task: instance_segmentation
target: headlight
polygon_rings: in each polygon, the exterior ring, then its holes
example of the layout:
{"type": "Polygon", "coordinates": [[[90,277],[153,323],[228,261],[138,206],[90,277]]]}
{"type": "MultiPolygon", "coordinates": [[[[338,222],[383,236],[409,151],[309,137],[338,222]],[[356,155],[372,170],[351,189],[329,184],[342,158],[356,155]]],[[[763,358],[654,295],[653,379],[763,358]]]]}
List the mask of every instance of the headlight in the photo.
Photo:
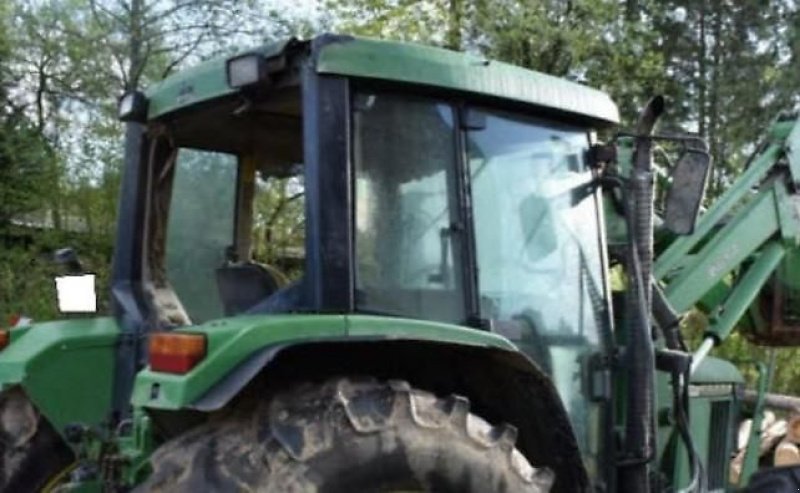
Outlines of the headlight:
{"type": "Polygon", "coordinates": [[[146,121],[147,115],[147,109],[148,103],[144,94],[137,91],[126,93],[119,101],[118,108],[118,118],[122,121],[133,121],[143,123],[146,121]]]}
{"type": "Polygon", "coordinates": [[[265,60],[260,54],[245,54],[228,60],[226,64],[227,80],[230,87],[235,88],[240,88],[252,85],[268,79],[265,60]]]}

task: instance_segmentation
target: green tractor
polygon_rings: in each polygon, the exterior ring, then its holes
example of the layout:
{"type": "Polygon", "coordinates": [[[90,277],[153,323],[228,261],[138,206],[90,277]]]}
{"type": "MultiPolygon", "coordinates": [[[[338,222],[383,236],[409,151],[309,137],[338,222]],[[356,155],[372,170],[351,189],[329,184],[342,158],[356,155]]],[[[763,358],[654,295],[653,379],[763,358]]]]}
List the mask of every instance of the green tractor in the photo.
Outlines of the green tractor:
{"type": "MultiPolygon", "coordinates": [[[[684,278],[702,238],[661,271],[653,262],[654,175],[650,149],[661,136],[684,150],[667,193],[665,223],[685,240],[719,231],[695,223],[708,167],[708,157],[691,137],[652,135],[664,101],[656,97],[644,110],[635,132],[602,146],[595,135],[618,124],[618,109],[605,94],[581,85],[475,56],[416,45],[325,35],[306,41],[286,41],[201,64],[120,100],[120,119],[126,122],[125,163],[110,291],[112,314],[106,318],[75,317],[0,331],[0,442],[2,449],[1,491],[24,491],[527,492],[725,490],[742,379],[732,364],[707,356],[707,343],[694,361],[676,333],[672,297],[682,295],[680,312],[694,306],[707,291],[737,290],[728,272],[762,246],[753,242],[725,260],[696,297],[686,294],[684,278]],[[612,268],[625,272],[624,292],[612,290],[612,268]]],[[[75,255],[60,252],[74,274],[59,281],[66,311],[91,311],[95,294],[75,255]]]]}

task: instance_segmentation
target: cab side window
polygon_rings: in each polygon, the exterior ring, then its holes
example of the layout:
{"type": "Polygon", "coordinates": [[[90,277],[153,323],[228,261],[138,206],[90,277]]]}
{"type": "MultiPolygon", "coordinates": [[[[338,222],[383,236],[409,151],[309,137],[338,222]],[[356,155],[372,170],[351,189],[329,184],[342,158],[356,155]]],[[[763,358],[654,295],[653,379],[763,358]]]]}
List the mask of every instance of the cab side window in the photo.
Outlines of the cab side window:
{"type": "Polygon", "coordinates": [[[232,243],[234,232],[237,173],[237,157],[229,154],[188,149],[179,149],[175,164],[172,194],[167,226],[165,259],[167,277],[194,324],[223,316],[223,312],[215,276],[216,269],[225,262],[226,250],[232,243]]]}

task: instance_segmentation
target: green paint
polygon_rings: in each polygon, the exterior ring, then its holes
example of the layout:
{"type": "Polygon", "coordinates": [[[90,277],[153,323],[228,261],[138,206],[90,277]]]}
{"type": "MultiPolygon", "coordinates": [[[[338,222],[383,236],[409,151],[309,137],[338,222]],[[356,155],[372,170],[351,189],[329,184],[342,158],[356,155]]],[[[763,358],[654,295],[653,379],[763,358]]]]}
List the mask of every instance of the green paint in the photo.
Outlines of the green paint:
{"type": "Polygon", "coordinates": [[[110,318],[76,319],[36,324],[25,329],[14,329],[15,334],[10,345],[0,352],[0,387],[4,389],[16,385],[21,385],[36,406],[59,432],[69,423],[83,423],[89,425],[98,425],[106,418],[111,405],[114,349],[119,331],[115,321],[110,318]]]}
{"type": "Polygon", "coordinates": [[[769,140],[773,142],[780,143],[786,140],[792,133],[797,123],[795,120],[789,119],[781,119],[779,118],[773,122],[767,133],[769,140]]]}
{"type": "MultiPolygon", "coordinates": [[[[341,37],[341,41],[325,44],[304,63],[311,63],[316,55],[316,70],[320,73],[434,86],[461,92],[501,98],[560,111],[603,124],[619,123],[618,108],[605,93],[582,85],[537,72],[463,53],[421,45],[361,38],[341,37]]],[[[235,93],[226,83],[226,57],[213,59],[169,77],[146,92],[149,102],[148,119],[155,119],[176,110],[235,93]]],[[[289,44],[289,40],[244,51],[238,54],[258,52],[268,58],[281,54],[289,44]]]]}
{"type": "Polygon", "coordinates": [[[619,114],[616,106],[605,93],[576,83],[534,71],[468,54],[422,45],[353,37],[353,40],[325,45],[318,55],[317,71],[321,73],[419,84],[490,96],[494,96],[574,114],[607,123],[619,123],[619,114]]]}
{"type": "Polygon", "coordinates": [[[791,249],[787,249],[786,255],[776,273],[776,276],[783,285],[795,290],[800,289],[800,249],[793,248],[791,249]]]}
{"type": "MultiPolygon", "coordinates": [[[[710,431],[725,427],[718,423],[711,423],[713,405],[733,406],[732,395],[735,385],[744,384],[744,379],[736,366],[726,360],[708,356],[691,377],[691,382],[694,388],[715,388],[719,390],[713,395],[696,395],[690,390],[689,409],[689,430],[698,454],[706,468],[709,464],[711,442],[720,443],[716,440],[725,440],[729,451],[732,446],[732,436],[712,437],[710,431]]],[[[658,424],[658,452],[659,462],[669,477],[669,484],[674,491],[684,488],[691,482],[689,458],[685,445],[679,436],[673,415],[672,400],[672,393],[669,376],[659,372],[657,380],[658,424]]],[[[728,417],[731,421],[737,417],[732,412],[728,417]]],[[[727,477],[727,466],[724,477],[727,477]]]]}
{"type": "Polygon", "coordinates": [[[711,312],[718,307],[724,304],[725,300],[731,291],[731,287],[724,277],[724,279],[717,283],[707,291],[697,303],[697,307],[707,313],[711,312]]]}
{"type": "Polygon", "coordinates": [[[618,213],[614,200],[608,195],[614,192],[609,192],[603,195],[603,212],[605,224],[605,228],[608,244],[620,248],[628,244],[627,227],[626,221],[623,215],[618,213]]]}
{"type": "Polygon", "coordinates": [[[721,307],[721,312],[718,317],[712,320],[705,334],[710,335],[720,342],[726,339],[762,290],[784,256],[786,250],[778,241],[772,241],[763,248],[754,262],[737,282],[735,287],[721,307]]]}
{"type": "Polygon", "coordinates": [[[142,407],[134,408],[132,420],[132,435],[120,438],[118,442],[120,452],[127,460],[123,475],[125,484],[134,485],[144,480],[151,471],[149,457],[156,447],[151,418],[142,407]]]}
{"type": "MultiPolygon", "coordinates": [[[[155,119],[169,112],[192,106],[197,103],[225,96],[237,92],[227,85],[226,62],[230,57],[218,57],[192,67],[175,74],[154,85],[145,92],[148,99],[148,119],[155,119]]],[[[281,54],[290,40],[286,40],[243,51],[238,54],[253,53],[259,53],[267,58],[281,54]]]]}
{"type": "Polygon", "coordinates": [[[186,375],[177,375],[154,372],[148,368],[138,373],[131,402],[136,406],[177,410],[191,404],[248,357],[260,349],[270,346],[308,342],[377,339],[433,341],[450,344],[492,347],[513,351],[515,346],[502,337],[495,334],[457,326],[417,320],[359,315],[263,315],[225,319],[179,330],[189,332],[206,334],[208,342],[208,354],[200,364],[186,375]],[[159,389],[153,392],[154,384],[159,389]]]}
{"type": "Polygon", "coordinates": [[[800,214],[798,214],[798,206],[800,206],[800,197],[792,191],[788,190],[786,184],[776,184],[774,188],[776,199],[778,216],[780,227],[781,238],[790,246],[796,247],[800,246],[800,214]]]}
{"type": "Polygon", "coordinates": [[[20,327],[15,327],[10,331],[9,336],[9,343],[13,343],[18,340],[22,337],[29,332],[33,325],[28,325],[20,327]]]}
{"type": "Polygon", "coordinates": [[[692,263],[685,266],[679,275],[668,283],[665,291],[674,308],[680,312],[685,312],[701,299],[703,295],[733,269],[738,266],[749,256],[753,254],[767,239],[778,231],[779,227],[774,195],[770,190],[759,195],[718,232],[714,236],[695,256],[692,263]]]}
{"type": "Polygon", "coordinates": [[[752,193],[752,189],[759,183],[774,166],[782,151],[782,146],[778,144],[772,144],[764,151],[736,181],[700,218],[693,234],[681,237],[674,241],[656,260],[654,274],[657,279],[662,280],[673,273],[694,247],[707,237],[723,218],[730,214],[733,210],[744,198],[752,193]]]}
{"type": "Polygon", "coordinates": [[[741,373],[734,364],[729,361],[710,356],[707,356],[699,366],[691,378],[692,384],[710,384],[725,383],[744,384],[745,382],[741,373]]]}
{"type": "Polygon", "coordinates": [[[751,475],[757,470],[758,466],[760,443],[760,432],[764,415],[766,394],[768,391],[775,365],[775,349],[770,350],[770,358],[768,366],[761,362],[754,362],[758,371],[758,379],[757,386],[758,394],[753,413],[751,428],[746,447],[746,450],[738,486],[743,486],[747,484],[751,475]]]}
{"type": "Polygon", "coordinates": [[[332,315],[265,315],[230,318],[178,330],[206,334],[208,343],[207,357],[187,375],[177,375],[154,372],[148,368],[138,373],[133,392],[132,401],[134,405],[165,409],[179,409],[194,401],[255,351],[266,346],[283,343],[342,338],[346,336],[344,316],[332,315]],[[155,384],[160,388],[157,397],[152,399],[151,392],[155,384]]]}
{"type": "Polygon", "coordinates": [[[516,352],[516,347],[504,337],[488,332],[442,323],[429,321],[364,315],[348,315],[344,317],[348,337],[359,338],[382,338],[396,340],[402,340],[439,341],[454,344],[497,348],[516,352]]]}
{"type": "MultiPolygon", "coordinates": [[[[770,330],[757,307],[759,295],[774,276],[792,290],[800,286],[800,216],[798,212],[798,197],[791,182],[800,177],[800,162],[796,150],[800,148],[800,133],[797,120],[780,120],[773,123],[767,134],[767,144],[730,188],[702,216],[693,234],[673,241],[657,260],[655,266],[656,277],[665,284],[665,291],[674,308],[682,313],[698,304],[710,313],[707,333],[718,342],[725,340],[737,326],[746,330],[770,330]],[[788,174],[784,163],[789,160],[788,174]]],[[[733,410],[738,406],[736,397],[720,395],[709,398],[701,393],[690,398],[691,433],[701,457],[717,461],[719,457],[708,458],[710,442],[708,430],[712,429],[712,406],[716,402],[730,402],[733,410]]],[[[739,486],[745,485],[758,466],[759,431],[763,417],[764,399],[774,367],[774,357],[769,366],[759,362],[758,398],[753,415],[753,428],[748,442],[739,486]]],[[[689,471],[686,451],[678,441],[672,423],[661,423],[659,439],[670,444],[662,451],[661,458],[676,464],[672,484],[675,488],[687,485],[689,471]]],[[[744,379],[730,362],[707,357],[692,377],[692,384],[727,384],[744,385],[744,379]]],[[[659,402],[663,404],[667,394],[659,393],[659,402]]]]}
{"type": "Polygon", "coordinates": [[[799,118],[794,120],[794,121],[787,139],[787,147],[786,145],[787,158],[792,177],[795,185],[800,185],[800,118],[799,118]]]}

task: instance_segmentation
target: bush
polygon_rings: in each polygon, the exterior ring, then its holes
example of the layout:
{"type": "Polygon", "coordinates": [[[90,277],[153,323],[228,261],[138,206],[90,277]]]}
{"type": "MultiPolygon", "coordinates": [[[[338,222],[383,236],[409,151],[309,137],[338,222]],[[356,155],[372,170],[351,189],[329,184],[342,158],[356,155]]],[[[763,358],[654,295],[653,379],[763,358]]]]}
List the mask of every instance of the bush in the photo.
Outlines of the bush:
{"type": "Polygon", "coordinates": [[[38,321],[57,319],[63,317],[58,310],[54,277],[63,274],[63,269],[52,261],[53,252],[59,248],[69,246],[75,249],[88,271],[97,275],[98,308],[100,313],[108,313],[108,284],[111,256],[111,242],[103,239],[96,239],[52,231],[28,230],[20,228],[0,230],[0,327],[14,314],[21,314],[38,321]]]}

